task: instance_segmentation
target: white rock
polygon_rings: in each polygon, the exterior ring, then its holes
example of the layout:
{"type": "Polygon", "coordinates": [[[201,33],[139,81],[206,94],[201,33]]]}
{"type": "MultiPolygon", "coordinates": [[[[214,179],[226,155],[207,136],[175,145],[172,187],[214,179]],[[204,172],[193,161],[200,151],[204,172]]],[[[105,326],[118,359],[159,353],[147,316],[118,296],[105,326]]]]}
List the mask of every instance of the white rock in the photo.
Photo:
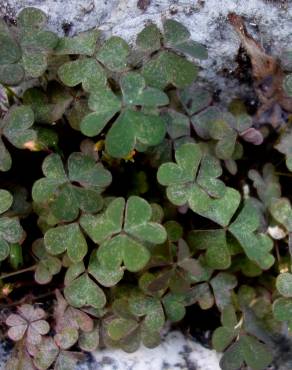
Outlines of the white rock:
{"type": "MultiPolygon", "coordinates": [[[[178,331],[170,331],[164,338],[160,346],[153,349],[148,349],[143,346],[137,351],[131,354],[126,353],[118,349],[107,349],[96,351],[93,355],[93,362],[85,362],[78,366],[76,370],[166,370],[220,370],[219,364],[220,356],[213,350],[207,349],[195,341],[188,338],[178,331]]],[[[4,370],[7,355],[0,345],[0,370],[4,370]]]]}
{"type": "Polygon", "coordinates": [[[66,23],[72,26],[70,34],[97,26],[115,35],[121,36],[128,41],[133,42],[137,34],[147,22],[153,21],[159,25],[164,18],[169,17],[180,21],[189,28],[194,40],[201,42],[207,46],[209,51],[209,59],[201,63],[203,69],[200,74],[202,78],[207,79],[215,89],[222,90],[221,98],[227,102],[235,96],[248,93],[249,87],[244,84],[240,84],[228,74],[236,68],[235,58],[239,45],[239,40],[226,20],[228,13],[234,12],[245,17],[249,31],[273,54],[279,56],[283,49],[291,47],[292,41],[292,2],[288,0],[280,1],[258,0],[166,0],[152,1],[146,11],[140,10],[137,6],[137,0],[36,0],[1,0],[0,15],[6,15],[13,18],[23,7],[32,6],[40,8],[49,15],[50,28],[60,34],[63,33],[62,25],[66,23]]]}
{"type": "Polygon", "coordinates": [[[186,370],[220,370],[219,363],[220,356],[214,351],[205,348],[201,345],[193,340],[188,339],[181,333],[177,331],[171,331],[166,337],[160,346],[153,349],[148,349],[142,346],[139,350],[131,354],[127,354],[121,350],[112,350],[108,349],[94,353],[95,360],[102,370],[161,370],[173,370],[177,369],[186,370]]]}

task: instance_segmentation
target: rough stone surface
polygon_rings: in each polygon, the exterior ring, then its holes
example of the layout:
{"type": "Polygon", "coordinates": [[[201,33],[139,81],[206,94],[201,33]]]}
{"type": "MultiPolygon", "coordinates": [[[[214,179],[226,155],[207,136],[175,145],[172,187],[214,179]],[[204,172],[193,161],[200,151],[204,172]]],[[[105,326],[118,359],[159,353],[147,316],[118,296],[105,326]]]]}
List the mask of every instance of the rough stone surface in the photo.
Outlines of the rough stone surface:
{"type": "Polygon", "coordinates": [[[209,52],[209,59],[200,64],[203,68],[200,74],[203,79],[207,80],[214,89],[221,91],[221,100],[227,101],[236,96],[249,94],[249,86],[235,79],[232,72],[237,68],[235,60],[239,46],[238,38],[227,21],[227,14],[234,11],[245,18],[249,32],[259,40],[269,53],[278,56],[282,53],[283,49],[292,48],[292,0],[286,0],[170,0],[65,0],[1,0],[0,14],[5,15],[12,20],[22,8],[29,6],[37,7],[48,13],[50,28],[61,34],[71,34],[92,28],[96,26],[109,33],[121,36],[130,42],[134,41],[136,35],[144,26],[147,22],[152,21],[160,25],[163,19],[169,17],[180,21],[188,27],[192,34],[193,39],[207,45],[209,52]]]}
{"type": "MultiPolygon", "coordinates": [[[[160,346],[153,349],[148,349],[142,346],[136,353],[129,354],[117,349],[107,349],[98,351],[85,361],[77,366],[76,370],[220,370],[219,363],[220,356],[213,350],[208,350],[193,340],[187,338],[181,333],[177,331],[171,331],[164,337],[160,346]]],[[[7,357],[7,346],[0,345],[0,370],[4,370],[7,357]]]]}
{"type": "MultiPolygon", "coordinates": [[[[209,48],[209,59],[201,63],[202,69],[200,73],[201,79],[206,81],[215,89],[221,91],[220,98],[226,103],[236,96],[246,96],[250,91],[248,84],[241,83],[232,75],[237,66],[236,59],[239,47],[239,39],[227,21],[227,15],[231,12],[235,12],[245,18],[248,30],[265,48],[268,52],[275,56],[280,56],[283,50],[288,48],[292,49],[292,0],[161,0],[157,1],[151,0],[0,0],[0,15],[13,22],[20,9],[29,6],[37,7],[48,13],[50,29],[57,32],[61,35],[65,34],[72,35],[81,31],[97,27],[109,34],[119,35],[131,43],[133,43],[137,34],[148,22],[153,21],[160,26],[164,18],[170,17],[179,21],[188,27],[194,40],[201,42],[209,48]]],[[[176,370],[180,369],[191,370],[219,370],[219,356],[213,351],[208,350],[178,332],[170,332],[158,348],[151,350],[142,347],[139,351],[133,354],[126,354],[119,350],[103,350],[95,353],[91,362],[87,362],[79,366],[78,370],[90,370],[94,369],[107,370],[176,370]]],[[[0,370],[2,370],[7,352],[7,348],[0,346],[0,370]]]]}

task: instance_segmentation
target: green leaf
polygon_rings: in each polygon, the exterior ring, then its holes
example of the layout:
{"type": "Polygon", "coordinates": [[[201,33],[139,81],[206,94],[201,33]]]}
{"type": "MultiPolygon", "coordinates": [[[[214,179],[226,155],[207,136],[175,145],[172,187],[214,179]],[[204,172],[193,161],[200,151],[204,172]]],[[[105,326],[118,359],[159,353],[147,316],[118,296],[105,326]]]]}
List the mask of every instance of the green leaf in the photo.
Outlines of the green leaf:
{"type": "Polygon", "coordinates": [[[251,336],[247,335],[241,337],[240,340],[242,351],[246,364],[255,370],[261,370],[265,369],[269,366],[273,359],[271,351],[267,346],[261,343],[255,338],[251,336]]]}
{"type": "Polygon", "coordinates": [[[221,270],[227,269],[231,264],[231,257],[229,249],[227,244],[226,237],[226,232],[223,230],[194,230],[191,232],[192,242],[196,245],[198,249],[202,248],[207,250],[206,253],[206,257],[205,261],[211,268],[221,270]]]}
{"type": "Polygon", "coordinates": [[[234,331],[230,328],[224,327],[219,327],[213,332],[212,339],[212,345],[214,349],[218,352],[223,352],[230,344],[233,340],[235,335],[234,331]]]}
{"type": "Polygon", "coordinates": [[[111,287],[117,285],[117,284],[122,278],[124,274],[124,269],[121,267],[114,269],[109,269],[105,266],[101,265],[101,264],[98,260],[97,254],[97,250],[95,250],[92,254],[90,258],[89,266],[88,267],[88,271],[102,286],[107,287],[111,287]]]}
{"type": "Polygon", "coordinates": [[[219,272],[210,282],[210,283],[213,289],[216,302],[217,306],[221,311],[225,309],[227,306],[231,304],[231,296],[232,290],[236,287],[237,283],[237,281],[236,277],[230,274],[223,272],[219,272]]]}
{"type": "Polygon", "coordinates": [[[133,294],[129,301],[129,307],[132,314],[139,317],[144,317],[143,324],[149,331],[154,332],[160,331],[165,323],[165,319],[163,309],[159,299],[138,294],[133,294]]]}
{"type": "Polygon", "coordinates": [[[45,233],[44,240],[47,251],[53,255],[57,255],[67,251],[69,257],[73,262],[77,262],[82,261],[87,252],[87,244],[85,239],[77,223],[73,223],[68,225],[60,226],[50,229],[45,233]]]}
{"type": "Polygon", "coordinates": [[[203,284],[197,284],[193,287],[187,292],[185,294],[184,298],[184,302],[185,306],[189,306],[195,303],[199,303],[199,306],[204,310],[211,308],[214,304],[214,297],[211,291],[209,284],[205,283],[201,283],[203,284]]]}
{"type": "Polygon", "coordinates": [[[292,96],[292,74],[288,74],[285,78],[284,81],[283,86],[288,96],[292,96]]]}
{"type": "Polygon", "coordinates": [[[104,70],[96,60],[92,58],[86,58],[82,59],[79,59],[75,61],[71,61],[64,64],[59,68],[58,73],[60,79],[66,86],[73,87],[81,83],[82,83],[83,89],[90,92],[97,90],[106,86],[106,76],[104,70]]]}
{"type": "Polygon", "coordinates": [[[242,348],[239,341],[230,346],[227,350],[222,357],[220,361],[220,366],[222,370],[238,370],[241,366],[243,364],[244,358],[243,360],[242,348]]]}
{"type": "Polygon", "coordinates": [[[0,139],[0,170],[3,171],[7,171],[11,168],[12,162],[12,160],[10,154],[6,148],[1,138],[0,139]]]}
{"type": "Polygon", "coordinates": [[[125,70],[127,66],[127,61],[130,50],[128,45],[121,37],[113,36],[109,38],[99,50],[96,55],[96,58],[110,70],[117,72],[121,72],[125,70]]]}
{"type": "Polygon", "coordinates": [[[43,53],[38,52],[24,51],[23,54],[22,59],[22,63],[26,73],[27,74],[32,77],[35,78],[39,77],[44,73],[47,68],[47,58],[45,54],[43,53]]]}
{"type": "Polygon", "coordinates": [[[273,243],[271,239],[266,235],[262,234],[256,232],[259,226],[259,217],[257,211],[251,203],[247,202],[236,219],[229,227],[229,231],[233,234],[240,244],[244,250],[248,258],[256,263],[263,269],[267,269],[271,267],[274,263],[274,257],[269,253],[273,247],[273,243]]]}
{"type": "Polygon", "coordinates": [[[149,24],[137,35],[136,42],[136,46],[143,51],[149,53],[153,52],[160,49],[161,45],[161,36],[162,38],[160,31],[155,24],[149,24]]]}
{"type": "Polygon", "coordinates": [[[66,37],[60,38],[56,48],[55,53],[59,55],[74,54],[78,54],[91,56],[95,53],[96,45],[97,41],[100,35],[100,30],[94,29],[79,34],[73,37],[66,37]]]}
{"type": "Polygon", "coordinates": [[[180,23],[172,19],[166,19],[163,25],[164,33],[164,38],[165,42],[169,45],[174,45],[179,44],[184,41],[190,38],[190,33],[187,28],[180,23]]]}
{"type": "MultiPolygon", "coordinates": [[[[0,237],[0,261],[3,261],[9,256],[10,250],[9,244],[5,240],[0,237]]],[[[1,228],[1,223],[0,226],[1,228]]]]}
{"type": "Polygon", "coordinates": [[[25,30],[34,31],[38,30],[43,28],[43,27],[47,22],[47,17],[45,13],[41,10],[36,8],[30,7],[26,7],[19,13],[17,19],[19,27],[25,30]]]}
{"type": "Polygon", "coordinates": [[[153,146],[159,144],[163,139],[165,135],[165,125],[163,120],[159,116],[144,114],[140,112],[126,109],[119,117],[109,131],[106,137],[106,150],[111,157],[120,158],[124,158],[128,156],[138,143],[153,146]]]}
{"type": "MultiPolygon", "coordinates": [[[[136,196],[131,196],[128,200],[125,208],[125,202],[123,198],[115,198],[109,205],[104,214],[96,216],[84,215],[80,221],[83,228],[93,241],[101,244],[97,252],[97,256],[103,270],[118,271],[122,261],[129,271],[135,272],[141,270],[148,262],[150,258],[150,254],[147,248],[142,244],[145,242],[160,244],[166,240],[166,230],[160,225],[150,221],[152,216],[152,207],[143,199],[136,196]]],[[[120,272],[117,276],[112,274],[113,279],[120,277],[120,272]]],[[[108,283],[111,284],[111,277],[108,283]]]]}
{"type": "Polygon", "coordinates": [[[93,112],[85,116],[82,120],[80,124],[80,129],[83,134],[90,137],[95,136],[101,133],[101,132],[112,117],[120,110],[121,106],[121,102],[119,98],[109,89],[102,88],[104,89],[93,91],[90,95],[88,102],[88,106],[93,112]]]}
{"type": "Polygon", "coordinates": [[[125,266],[129,271],[134,272],[140,271],[148,262],[150,258],[150,254],[147,248],[127,235],[119,235],[106,242],[101,245],[103,246],[98,249],[98,258],[102,266],[112,271],[117,270],[123,261],[125,266]]]}
{"type": "Polygon", "coordinates": [[[235,150],[235,146],[237,137],[237,132],[233,129],[228,121],[228,116],[225,118],[223,115],[222,118],[212,122],[209,127],[209,134],[211,138],[217,141],[215,149],[216,156],[220,159],[224,159],[226,160],[231,158],[235,150]]]}
{"type": "Polygon", "coordinates": [[[163,89],[171,84],[179,88],[183,88],[190,85],[197,77],[197,69],[196,65],[188,61],[182,57],[175,54],[169,51],[162,51],[155,57],[144,65],[142,69],[142,73],[148,85],[161,89],[163,89]]]}
{"type": "Polygon", "coordinates": [[[34,357],[34,364],[37,368],[38,369],[45,370],[49,368],[53,363],[57,357],[59,353],[59,349],[53,339],[53,338],[49,337],[45,337],[39,347],[39,349],[34,357]]]}
{"type": "Polygon", "coordinates": [[[151,243],[159,244],[163,243],[166,239],[167,235],[165,230],[162,226],[157,223],[151,222],[152,213],[152,209],[148,202],[141,198],[137,196],[132,196],[128,199],[125,213],[125,217],[124,230],[131,235],[141,240],[147,241],[151,243]]]}
{"type": "Polygon", "coordinates": [[[163,23],[164,33],[164,39],[167,46],[196,58],[203,59],[207,59],[208,55],[207,50],[203,45],[192,40],[190,40],[190,33],[185,26],[178,22],[172,19],[168,19],[163,23]]]}
{"type": "Polygon", "coordinates": [[[18,219],[14,217],[9,218],[9,217],[2,216],[1,218],[0,216],[0,239],[4,239],[6,242],[11,243],[17,243],[21,241],[23,237],[23,230],[20,224],[18,219]]]}
{"type": "Polygon", "coordinates": [[[0,213],[3,213],[8,210],[11,206],[13,202],[13,196],[6,190],[0,189],[0,213]]]}
{"type": "Polygon", "coordinates": [[[81,332],[79,336],[78,346],[84,351],[88,352],[92,352],[96,350],[98,348],[99,342],[99,328],[98,326],[89,332],[81,332]]]}
{"type": "MultiPolygon", "coordinates": [[[[50,82],[52,83],[48,84],[46,93],[42,90],[36,87],[30,88],[25,91],[23,95],[23,101],[25,105],[30,105],[33,110],[35,117],[35,121],[39,123],[52,124],[62,118],[63,115],[73,99],[66,88],[55,82],[50,82]]],[[[38,132],[41,130],[38,128],[38,132]]]]}
{"type": "Polygon", "coordinates": [[[69,327],[64,329],[61,332],[55,335],[54,339],[57,345],[62,349],[68,349],[74,345],[77,342],[78,338],[78,329],[69,327]]]}
{"type": "Polygon", "coordinates": [[[25,72],[21,64],[7,64],[1,65],[0,63],[0,83],[5,84],[3,85],[13,86],[17,85],[23,80],[25,72]]]}
{"type": "Polygon", "coordinates": [[[275,220],[285,227],[287,231],[292,232],[292,209],[291,204],[288,198],[281,198],[274,200],[271,204],[269,209],[271,213],[275,220]]]}
{"type": "Polygon", "coordinates": [[[167,131],[169,135],[173,140],[186,136],[190,136],[190,123],[188,117],[174,110],[169,109],[163,114],[163,118],[165,119],[167,126],[167,131]]]}
{"type": "Polygon", "coordinates": [[[53,275],[58,274],[60,271],[62,266],[61,261],[57,258],[49,255],[46,251],[43,239],[37,239],[32,246],[32,250],[34,254],[38,259],[39,261],[35,270],[35,274],[34,276],[37,283],[41,284],[45,284],[49,283],[52,279],[53,275]]]}
{"type": "Polygon", "coordinates": [[[202,157],[200,146],[196,144],[184,144],[176,150],[175,155],[176,160],[177,164],[171,163],[166,163],[161,165],[158,171],[157,176],[159,183],[165,186],[170,186],[174,184],[179,184],[192,181],[194,179],[202,157]]]}
{"type": "Polygon", "coordinates": [[[1,29],[0,40],[0,65],[8,65],[14,63],[15,63],[20,60],[21,56],[21,49],[16,41],[15,41],[10,33],[8,28],[5,23],[1,20],[0,31],[1,29]]]}
{"type": "Polygon", "coordinates": [[[182,237],[183,233],[183,229],[181,225],[178,222],[170,220],[171,221],[168,221],[163,225],[166,230],[168,237],[169,240],[175,242],[179,240],[182,237]]]}
{"type": "Polygon", "coordinates": [[[280,321],[287,321],[291,322],[292,314],[292,299],[288,298],[277,298],[273,304],[273,313],[275,318],[280,321]]]}
{"type": "Polygon", "coordinates": [[[262,173],[262,177],[259,172],[253,169],[248,171],[248,177],[253,181],[253,185],[256,189],[259,197],[266,207],[268,207],[273,204],[274,200],[281,197],[281,189],[278,177],[275,173],[275,167],[270,163],[266,163],[263,168],[262,173]]]}
{"type": "Polygon", "coordinates": [[[138,323],[134,320],[121,318],[117,318],[112,320],[111,321],[107,327],[107,330],[108,334],[112,340],[117,341],[122,339],[126,337],[132,333],[138,326],[138,323]]]}
{"type": "Polygon", "coordinates": [[[47,17],[41,10],[34,8],[25,8],[18,14],[18,25],[21,29],[21,35],[20,42],[22,50],[22,61],[26,74],[32,77],[40,77],[45,71],[47,67],[47,62],[48,56],[56,46],[58,42],[58,37],[52,32],[44,30],[43,29],[47,22],[47,17]]]}
{"type": "Polygon", "coordinates": [[[123,95],[123,99],[125,104],[130,105],[153,106],[160,106],[167,105],[169,102],[168,96],[165,93],[158,89],[149,87],[146,88],[146,84],[143,76],[135,72],[130,72],[124,75],[123,75],[120,82],[123,95]]]}
{"type": "Polygon", "coordinates": [[[292,297],[292,274],[287,272],[286,273],[282,273],[277,277],[276,284],[277,289],[281,295],[282,295],[285,297],[292,297]]]}
{"type": "Polygon", "coordinates": [[[168,186],[167,191],[167,198],[174,204],[180,206],[188,204],[193,211],[204,217],[206,217],[223,226],[227,225],[238,207],[240,200],[240,196],[238,192],[231,188],[225,188],[224,183],[216,178],[221,175],[221,169],[217,160],[212,157],[203,155],[199,144],[188,143],[180,146],[176,151],[175,155],[177,163],[165,163],[160,166],[157,175],[158,183],[168,186]],[[197,172],[201,162],[201,166],[197,175],[197,172]],[[222,198],[217,199],[213,196],[222,198]]]}
{"type": "Polygon", "coordinates": [[[198,112],[201,111],[211,104],[212,99],[212,95],[206,90],[202,88],[196,84],[192,84],[192,85],[188,87],[183,90],[179,90],[178,92],[178,96],[183,105],[184,108],[189,115],[193,115],[198,112]]]}
{"type": "MultiPolygon", "coordinates": [[[[286,165],[288,169],[288,170],[292,172],[292,148],[291,144],[292,136],[292,130],[291,125],[287,125],[283,131],[275,147],[278,151],[286,155],[286,165]]],[[[291,81],[291,77],[289,77],[289,81],[291,81]]]]}
{"type": "Polygon", "coordinates": [[[163,305],[168,319],[172,322],[176,322],[180,321],[184,318],[186,311],[182,300],[180,296],[175,294],[169,293],[167,295],[163,297],[163,305]]]}
{"type": "Polygon", "coordinates": [[[96,216],[88,215],[83,215],[80,220],[80,224],[85,231],[94,242],[100,244],[112,235],[118,233],[122,230],[123,217],[124,213],[125,201],[123,198],[115,198],[108,206],[104,214],[96,216]]]}
{"type": "Polygon", "coordinates": [[[112,178],[110,172],[103,167],[101,163],[97,163],[92,157],[82,154],[84,153],[75,152],[70,155],[68,159],[68,171],[69,177],[72,182],[76,182],[80,184],[85,187],[93,188],[100,191],[111,183],[112,178]]]}
{"type": "Polygon", "coordinates": [[[100,287],[86,274],[82,274],[81,276],[76,278],[70,284],[65,287],[64,291],[65,297],[69,304],[73,306],[78,308],[84,306],[91,306],[97,309],[103,308],[106,303],[106,298],[104,293],[100,287]]]}
{"type": "Polygon", "coordinates": [[[26,147],[29,142],[33,142],[36,138],[36,134],[34,130],[30,129],[34,122],[34,115],[32,109],[28,106],[13,106],[9,111],[7,115],[4,119],[3,126],[4,124],[3,135],[16,147],[22,149],[26,147]]]}
{"type": "Polygon", "coordinates": [[[72,221],[78,217],[80,210],[86,212],[96,212],[102,208],[102,199],[100,194],[111,181],[111,175],[101,164],[96,162],[93,158],[82,153],[72,153],[68,159],[68,176],[65,172],[60,156],[56,154],[52,154],[45,159],[43,163],[43,172],[46,177],[38,180],[33,184],[32,195],[34,201],[49,207],[54,217],[61,221],[72,221]],[[72,184],[79,183],[82,188],[72,184]]]}

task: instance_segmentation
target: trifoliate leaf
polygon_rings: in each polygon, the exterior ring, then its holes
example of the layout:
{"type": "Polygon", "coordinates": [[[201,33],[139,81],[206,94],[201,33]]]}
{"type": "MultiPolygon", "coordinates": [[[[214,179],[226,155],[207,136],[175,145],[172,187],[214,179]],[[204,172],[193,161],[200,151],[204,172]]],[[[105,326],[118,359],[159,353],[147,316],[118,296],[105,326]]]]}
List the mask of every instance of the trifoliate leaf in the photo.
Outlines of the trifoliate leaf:
{"type": "MultiPolygon", "coordinates": [[[[146,246],[142,242],[148,242],[158,244],[163,243],[166,239],[166,232],[164,228],[157,223],[151,222],[152,210],[150,205],[142,198],[135,196],[131,196],[125,206],[125,200],[122,198],[117,198],[110,203],[104,214],[96,216],[86,215],[82,216],[80,221],[83,228],[93,241],[101,244],[97,252],[98,259],[103,269],[113,271],[118,271],[122,262],[129,271],[135,272],[140,270],[146,265],[150,258],[150,254],[146,246]]],[[[121,277],[119,272],[117,279],[121,277]]],[[[112,274],[113,279],[116,278],[112,274]]]]}
{"type": "Polygon", "coordinates": [[[86,212],[97,212],[102,206],[102,200],[100,194],[106,186],[110,184],[111,180],[111,175],[101,164],[96,162],[93,158],[81,153],[71,153],[68,159],[68,174],[66,174],[60,155],[54,154],[49,155],[43,162],[43,172],[46,177],[40,179],[35,182],[32,191],[33,200],[37,203],[47,205],[50,209],[53,215],[57,220],[72,221],[78,217],[80,210],[86,212]],[[80,186],[74,185],[78,183],[80,186]]]}
{"type": "Polygon", "coordinates": [[[221,170],[220,165],[216,158],[203,154],[199,145],[197,144],[188,143],[181,146],[177,149],[175,155],[177,163],[165,163],[160,166],[157,175],[158,180],[160,184],[167,186],[167,195],[170,201],[174,204],[180,206],[188,204],[193,211],[218,223],[223,226],[228,224],[239,204],[240,200],[240,196],[238,192],[231,188],[225,188],[224,183],[216,178],[221,175],[221,170]],[[201,165],[198,174],[197,173],[200,163],[201,165]]]}

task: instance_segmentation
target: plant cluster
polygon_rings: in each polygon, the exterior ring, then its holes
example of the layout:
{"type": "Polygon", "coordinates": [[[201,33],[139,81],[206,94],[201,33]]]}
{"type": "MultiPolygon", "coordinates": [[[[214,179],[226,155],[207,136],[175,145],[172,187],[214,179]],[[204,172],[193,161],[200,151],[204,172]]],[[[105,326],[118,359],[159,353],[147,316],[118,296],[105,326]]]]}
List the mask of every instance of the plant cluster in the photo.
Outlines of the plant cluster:
{"type": "MultiPolygon", "coordinates": [[[[198,305],[203,310],[214,310],[221,318],[221,325],[213,333],[212,342],[215,349],[224,353],[220,364],[223,370],[236,370],[245,365],[255,370],[265,369],[272,361],[269,339],[292,329],[292,283],[291,260],[292,212],[287,183],[292,169],[292,133],[291,120],[278,130],[266,125],[256,127],[243,104],[232,104],[225,110],[217,104],[211,92],[203,88],[196,80],[199,68],[194,59],[207,59],[207,48],[191,40],[189,30],[173,19],[164,20],[162,31],[154,24],[147,25],[137,36],[135,47],[131,47],[122,38],[115,36],[105,39],[99,30],[93,30],[71,37],[60,38],[45,28],[47,16],[38,9],[26,8],[19,13],[16,27],[0,22],[0,82],[3,86],[1,99],[0,148],[0,214],[1,299],[22,298],[26,301],[7,317],[8,336],[17,343],[6,369],[73,369],[83,352],[96,350],[100,344],[135,352],[141,343],[150,348],[159,345],[161,332],[166,322],[176,323],[183,319],[189,306],[198,305]],[[17,274],[33,270],[37,286],[27,277],[31,293],[26,297],[21,296],[17,274]],[[41,307],[38,292],[55,292],[54,313],[49,309],[47,315],[41,307]],[[15,184],[15,175],[21,183],[15,184]]],[[[286,92],[292,96],[290,75],[285,81],[286,92]]]]}

